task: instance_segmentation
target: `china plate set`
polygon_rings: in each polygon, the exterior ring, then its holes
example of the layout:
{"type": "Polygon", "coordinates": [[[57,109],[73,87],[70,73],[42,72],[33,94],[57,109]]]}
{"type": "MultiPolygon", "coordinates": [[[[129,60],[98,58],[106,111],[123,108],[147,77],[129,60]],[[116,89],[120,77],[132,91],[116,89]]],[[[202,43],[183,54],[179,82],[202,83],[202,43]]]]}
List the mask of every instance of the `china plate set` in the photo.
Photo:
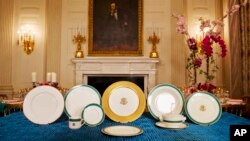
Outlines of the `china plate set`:
{"type": "Polygon", "coordinates": [[[165,128],[180,129],[188,127],[188,125],[184,122],[185,120],[180,121],[178,117],[182,116],[183,108],[184,107],[186,115],[191,121],[197,124],[207,126],[216,123],[220,118],[222,113],[222,109],[219,101],[213,94],[206,92],[197,92],[192,94],[188,97],[184,104],[184,99],[183,95],[179,89],[172,85],[168,84],[161,84],[154,87],[149,93],[148,98],[147,104],[149,111],[154,118],[161,121],[156,123],[156,127],[157,126],[165,128]],[[172,121],[166,121],[158,118],[167,115],[171,117],[172,121]]]}
{"type": "Polygon", "coordinates": [[[75,129],[79,128],[84,123],[90,126],[96,126],[100,124],[104,121],[105,115],[101,105],[101,97],[98,91],[94,87],[87,85],[79,85],[70,89],[64,98],[60,92],[56,88],[49,86],[40,86],[33,89],[28,93],[24,100],[23,108],[24,114],[31,122],[38,124],[49,124],[55,121],[61,116],[64,111],[69,118],[69,128],[75,129]]]}
{"type": "MultiPolygon", "coordinates": [[[[144,94],[142,90],[135,84],[131,82],[125,81],[119,81],[110,85],[104,92],[102,99],[103,108],[107,116],[114,121],[122,123],[126,123],[134,121],[140,117],[143,113],[145,109],[146,103],[146,99],[144,94]]],[[[102,129],[101,132],[107,135],[118,136],[134,136],[139,135],[143,133],[143,130],[140,128],[132,126],[127,126],[120,125],[116,126],[110,126],[102,129]]]]}
{"type": "MultiPolygon", "coordinates": [[[[143,113],[147,104],[148,109],[151,115],[158,121],[155,125],[162,128],[175,129],[182,129],[188,127],[187,123],[185,123],[185,119],[179,120],[184,110],[188,118],[195,123],[201,125],[210,125],[216,123],[219,119],[222,113],[221,106],[217,98],[208,92],[198,92],[194,93],[187,98],[185,102],[182,92],[176,87],[170,84],[160,84],[151,89],[148,95],[146,104],[146,98],[142,90],[134,83],[126,81],[119,81],[110,85],[104,92],[102,98],[98,91],[93,87],[89,85],[79,85],[72,88],[68,91],[64,98],[58,90],[49,86],[40,86],[33,89],[29,92],[25,98],[23,108],[25,116],[34,123],[39,124],[50,124],[59,118],[64,110],[69,119],[69,127],[73,129],[78,129],[84,124],[93,127],[102,123],[105,118],[105,114],[112,120],[116,122],[125,123],[132,122],[139,118],[143,113]]],[[[132,136],[142,134],[143,130],[139,128],[131,126],[110,126],[102,129],[102,133],[115,136],[132,136]]]]}
{"type": "Polygon", "coordinates": [[[172,85],[168,84],[160,84],[156,86],[150,91],[150,92],[148,96],[147,104],[149,111],[153,117],[157,120],[161,120],[157,122],[156,121],[155,125],[162,128],[175,129],[182,129],[187,127],[187,125],[185,122],[186,119],[182,114],[184,103],[184,99],[183,95],[180,91],[179,89],[172,85]]]}
{"type": "Polygon", "coordinates": [[[70,89],[66,95],[64,97],[65,105],[64,110],[68,117],[71,118],[75,118],[77,117],[83,120],[87,125],[92,126],[96,126],[100,124],[104,121],[105,115],[103,110],[101,106],[101,97],[98,91],[93,87],[89,85],[79,85],[70,89]]]}

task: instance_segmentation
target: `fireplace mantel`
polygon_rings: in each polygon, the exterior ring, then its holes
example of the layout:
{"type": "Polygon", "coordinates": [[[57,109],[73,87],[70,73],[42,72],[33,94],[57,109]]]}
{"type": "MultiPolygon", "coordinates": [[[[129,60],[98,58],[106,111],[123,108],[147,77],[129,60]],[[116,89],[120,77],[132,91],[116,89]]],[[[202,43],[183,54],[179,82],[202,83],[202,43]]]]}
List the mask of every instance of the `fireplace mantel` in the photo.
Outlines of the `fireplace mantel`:
{"type": "Polygon", "coordinates": [[[156,65],[159,61],[160,60],[154,58],[136,57],[87,57],[89,58],[76,59],[72,59],[72,62],[75,63],[75,84],[88,84],[88,76],[96,76],[94,75],[102,76],[127,75],[131,75],[144,76],[144,93],[147,95],[149,89],[150,89],[155,86],[156,80],[156,65]]]}

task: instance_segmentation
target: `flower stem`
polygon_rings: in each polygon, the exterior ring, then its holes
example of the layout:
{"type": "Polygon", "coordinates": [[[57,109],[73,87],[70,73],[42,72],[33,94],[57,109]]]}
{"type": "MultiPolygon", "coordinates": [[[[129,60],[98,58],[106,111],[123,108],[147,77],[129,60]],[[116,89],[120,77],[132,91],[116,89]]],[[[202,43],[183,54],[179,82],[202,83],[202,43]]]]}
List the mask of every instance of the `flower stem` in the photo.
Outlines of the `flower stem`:
{"type": "Polygon", "coordinates": [[[194,69],[194,79],[193,84],[195,87],[197,80],[197,70],[195,66],[194,69]]]}
{"type": "MultiPolygon", "coordinates": [[[[193,66],[193,76],[194,74],[193,82],[193,86],[195,86],[197,81],[197,70],[196,66],[193,66]]],[[[196,53],[193,49],[192,54],[192,62],[194,62],[195,61],[196,53]]],[[[194,64],[193,63],[193,65],[194,65],[194,64]]]]}
{"type": "Polygon", "coordinates": [[[206,79],[209,80],[210,80],[210,78],[209,74],[210,76],[209,71],[209,65],[210,57],[207,57],[206,61],[207,65],[207,69],[206,67],[207,71],[207,75],[206,79]]]}

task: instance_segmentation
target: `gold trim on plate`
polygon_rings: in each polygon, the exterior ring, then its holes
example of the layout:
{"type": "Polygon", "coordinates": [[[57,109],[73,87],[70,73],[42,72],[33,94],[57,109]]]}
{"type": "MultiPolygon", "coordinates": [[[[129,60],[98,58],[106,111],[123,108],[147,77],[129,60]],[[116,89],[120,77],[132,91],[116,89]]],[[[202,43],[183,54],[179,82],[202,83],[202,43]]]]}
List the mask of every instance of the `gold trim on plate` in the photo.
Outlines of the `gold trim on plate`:
{"type": "Polygon", "coordinates": [[[103,133],[107,135],[114,136],[119,136],[123,137],[134,136],[139,135],[143,133],[143,130],[140,128],[132,126],[128,126],[118,125],[116,126],[112,126],[106,127],[101,130],[102,132],[103,133]]]}
{"type": "MultiPolygon", "coordinates": [[[[144,94],[140,87],[133,83],[128,81],[119,81],[112,84],[105,90],[103,95],[102,98],[102,104],[105,114],[112,120],[118,122],[125,123],[134,121],[140,117],[143,113],[145,109],[146,103],[146,99],[144,94]],[[139,104],[135,112],[127,116],[122,116],[117,114],[112,111],[109,105],[109,99],[111,95],[113,90],[117,89],[119,88],[128,88],[134,91],[137,95],[139,100],[139,104]]],[[[124,104],[124,98],[121,102],[124,104]]],[[[129,101],[127,98],[126,100],[127,104],[129,101]]]]}

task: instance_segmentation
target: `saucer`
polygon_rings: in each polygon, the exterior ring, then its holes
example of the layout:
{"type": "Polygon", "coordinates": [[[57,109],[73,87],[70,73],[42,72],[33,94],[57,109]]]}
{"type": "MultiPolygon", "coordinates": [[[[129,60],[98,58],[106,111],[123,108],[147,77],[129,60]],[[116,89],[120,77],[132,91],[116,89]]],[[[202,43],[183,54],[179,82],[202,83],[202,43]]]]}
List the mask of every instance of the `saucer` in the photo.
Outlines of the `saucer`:
{"type": "Polygon", "coordinates": [[[139,135],[143,133],[143,130],[140,128],[132,126],[116,125],[118,126],[112,126],[106,127],[101,130],[102,132],[103,133],[107,135],[114,136],[126,137],[130,136],[134,136],[139,135]]]}
{"type": "Polygon", "coordinates": [[[186,123],[175,123],[161,122],[156,122],[155,125],[162,128],[175,129],[183,129],[188,127],[188,124],[186,123]]]}

